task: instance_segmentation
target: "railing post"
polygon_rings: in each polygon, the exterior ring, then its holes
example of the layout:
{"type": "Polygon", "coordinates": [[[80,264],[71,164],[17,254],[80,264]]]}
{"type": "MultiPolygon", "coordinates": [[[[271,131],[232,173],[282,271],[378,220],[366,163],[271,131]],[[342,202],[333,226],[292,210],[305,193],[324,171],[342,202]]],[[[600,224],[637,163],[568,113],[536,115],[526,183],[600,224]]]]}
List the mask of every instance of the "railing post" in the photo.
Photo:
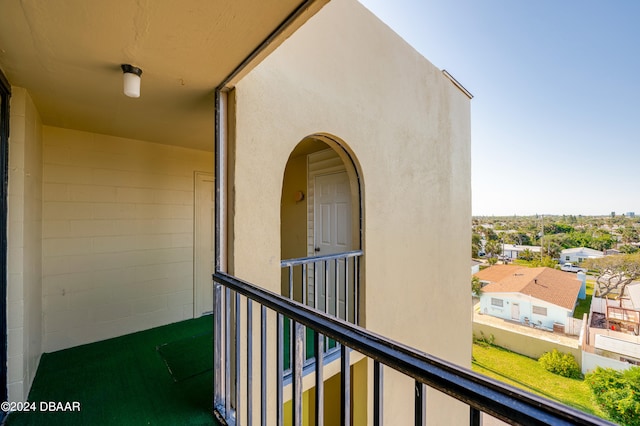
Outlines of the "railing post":
{"type": "Polygon", "coordinates": [[[481,413],[478,409],[471,407],[470,408],[470,426],[481,426],[482,422],[481,419],[481,413]]]}
{"type": "Polygon", "coordinates": [[[315,369],[315,383],[316,387],[315,402],[315,421],[316,426],[324,426],[324,380],[323,376],[324,356],[324,336],[316,331],[314,331],[315,347],[315,358],[316,362],[315,369]]]}
{"type": "Polygon", "coordinates": [[[341,345],[341,425],[346,426],[351,424],[351,388],[350,361],[350,355],[349,348],[345,345],[341,345]]]}
{"type": "Polygon", "coordinates": [[[426,389],[424,384],[416,380],[415,383],[415,426],[424,426],[426,423],[426,389]]]}
{"type": "Polygon", "coordinates": [[[247,310],[247,384],[246,382],[247,390],[247,424],[252,426],[253,420],[253,364],[253,321],[252,302],[250,298],[247,298],[246,308],[247,310]]]}
{"type": "Polygon", "coordinates": [[[293,353],[291,354],[290,361],[292,373],[292,387],[293,407],[292,417],[294,426],[302,426],[302,396],[303,392],[302,379],[302,371],[305,357],[304,344],[304,326],[294,320],[294,333],[293,333],[295,340],[293,347],[293,353]]]}
{"type": "Polygon", "coordinates": [[[230,333],[231,315],[230,311],[231,307],[230,296],[231,290],[227,287],[225,291],[224,301],[225,317],[224,345],[225,357],[224,361],[225,363],[225,401],[224,399],[225,416],[229,419],[231,410],[231,397],[230,393],[231,387],[231,368],[230,364],[231,354],[231,340],[230,333]]]}
{"type": "Polygon", "coordinates": [[[267,307],[261,304],[261,426],[267,426],[267,349],[267,307]]]}
{"type": "Polygon", "coordinates": [[[343,318],[347,321],[351,321],[349,319],[349,303],[350,305],[349,298],[349,273],[348,275],[349,269],[349,258],[345,258],[344,261],[344,279],[345,309],[345,318],[343,318]]]}
{"type": "Polygon", "coordinates": [[[382,366],[378,361],[374,361],[374,393],[373,402],[374,406],[373,419],[374,426],[382,426],[383,422],[383,370],[382,366]]]}
{"type": "Polygon", "coordinates": [[[235,363],[234,384],[235,392],[234,403],[236,424],[242,424],[241,415],[241,385],[240,381],[241,377],[241,300],[239,292],[235,292],[235,343],[234,348],[235,354],[235,363]]]}
{"type": "Polygon", "coordinates": [[[222,338],[222,313],[223,309],[222,304],[222,286],[218,283],[214,281],[214,297],[213,330],[213,348],[214,384],[213,407],[219,407],[224,404],[223,387],[223,374],[222,361],[223,357],[222,338]]]}
{"type": "Polygon", "coordinates": [[[276,418],[276,426],[282,426],[284,422],[283,413],[284,406],[283,395],[283,374],[284,370],[283,365],[284,337],[283,339],[284,327],[284,321],[282,313],[277,313],[277,360],[276,383],[277,381],[276,390],[276,411],[277,409],[276,418]]]}
{"type": "Polygon", "coordinates": [[[360,301],[359,297],[360,291],[359,265],[359,257],[354,257],[354,324],[360,324],[360,301]]]}

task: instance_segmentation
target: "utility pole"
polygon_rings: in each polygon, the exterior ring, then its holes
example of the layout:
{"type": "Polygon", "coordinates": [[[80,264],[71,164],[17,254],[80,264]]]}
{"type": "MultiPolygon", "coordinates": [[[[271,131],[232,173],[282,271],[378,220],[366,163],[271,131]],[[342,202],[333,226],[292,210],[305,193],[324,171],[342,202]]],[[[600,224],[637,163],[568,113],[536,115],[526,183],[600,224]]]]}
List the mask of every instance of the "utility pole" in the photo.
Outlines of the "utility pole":
{"type": "Polygon", "coordinates": [[[543,260],[543,247],[544,227],[544,215],[541,215],[541,224],[540,251],[540,257],[541,263],[543,260]]]}

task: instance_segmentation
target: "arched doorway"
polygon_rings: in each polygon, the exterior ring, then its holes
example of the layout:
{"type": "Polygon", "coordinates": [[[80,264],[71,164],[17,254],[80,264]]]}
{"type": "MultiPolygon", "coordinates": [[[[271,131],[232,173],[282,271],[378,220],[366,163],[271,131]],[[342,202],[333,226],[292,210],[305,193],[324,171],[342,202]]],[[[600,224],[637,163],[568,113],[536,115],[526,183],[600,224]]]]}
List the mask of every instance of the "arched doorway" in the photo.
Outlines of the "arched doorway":
{"type": "Polygon", "coordinates": [[[362,279],[362,199],[361,180],[355,160],[343,143],[336,138],[325,135],[312,135],[301,141],[291,153],[284,173],[281,203],[281,258],[283,263],[282,294],[322,311],[354,323],[360,323],[361,315],[360,296],[363,290],[362,279]]]}

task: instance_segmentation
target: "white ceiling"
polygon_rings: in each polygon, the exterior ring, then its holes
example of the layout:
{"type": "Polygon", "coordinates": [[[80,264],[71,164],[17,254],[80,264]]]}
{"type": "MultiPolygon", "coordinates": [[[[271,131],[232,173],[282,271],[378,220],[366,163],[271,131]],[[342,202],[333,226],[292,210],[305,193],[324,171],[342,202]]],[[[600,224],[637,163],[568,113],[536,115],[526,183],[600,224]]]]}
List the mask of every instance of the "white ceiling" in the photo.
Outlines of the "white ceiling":
{"type": "MultiPolygon", "coordinates": [[[[303,0],[91,0],[0,0],[0,67],[12,85],[26,88],[32,97],[44,124],[207,150],[213,150],[213,90],[271,33],[301,4],[303,0]],[[126,62],[142,68],[141,98],[126,98],[122,92],[122,72],[119,66],[126,62]]],[[[326,2],[322,0],[315,3],[317,9],[326,2]]]]}

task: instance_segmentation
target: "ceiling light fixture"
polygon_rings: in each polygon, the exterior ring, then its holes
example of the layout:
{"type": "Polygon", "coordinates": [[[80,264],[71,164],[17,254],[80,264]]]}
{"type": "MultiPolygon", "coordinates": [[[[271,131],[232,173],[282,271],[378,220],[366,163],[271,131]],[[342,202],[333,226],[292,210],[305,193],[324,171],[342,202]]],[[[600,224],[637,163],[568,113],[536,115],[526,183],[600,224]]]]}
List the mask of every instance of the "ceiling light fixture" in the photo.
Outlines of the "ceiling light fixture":
{"type": "Polygon", "coordinates": [[[129,64],[122,64],[121,67],[124,74],[124,94],[129,97],[136,98],[140,97],[140,83],[141,79],[142,69],[136,67],[129,64]]]}

